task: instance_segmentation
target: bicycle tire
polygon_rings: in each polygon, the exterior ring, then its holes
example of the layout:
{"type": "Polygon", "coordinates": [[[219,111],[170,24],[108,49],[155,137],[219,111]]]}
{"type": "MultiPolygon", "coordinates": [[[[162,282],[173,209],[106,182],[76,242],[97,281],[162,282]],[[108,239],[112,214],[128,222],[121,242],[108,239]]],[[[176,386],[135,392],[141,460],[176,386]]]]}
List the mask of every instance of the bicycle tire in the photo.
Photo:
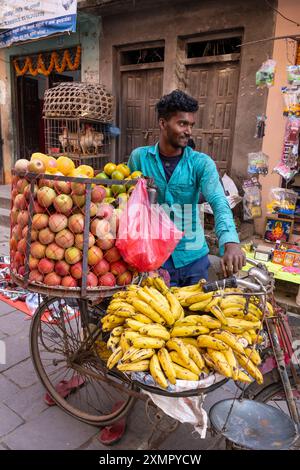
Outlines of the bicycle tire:
{"type": "MultiPolygon", "coordinates": [[[[114,423],[126,415],[134,405],[135,397],[130,395],[130,390],[134,388],[133,384],[128,385],[128,393],[122,401],[125,402],[115,411],[111,411],[106,414],[91,414],[78,408],[70,403],[70,395],[64,399],[57,391],[54,384],[51,379],[50,375],[45,369],[41,355],[42,351],[39,342],[39,336],[43,327],[46,323],[42,318],[45,313],[49,311],[49,307],[55,305],[55,303],[63,301],[67,304],[67,300],[53,297],[44,301],[36,311],[31,322],[30,335],[30,348],[32,361],[37,374],[40,380],[50,396],[59,407],[65,412],[79,420],[88,424],[96,426],[105,426],[114,423]]],[[[76,302],[80,310],[80,303],[76,299],[72,299],[72,303],[76,302]]],[[[91,384],[84,382],[82,389],[83,389],[91,384]]],[[[112,382],[115,380],[113,376],[108,377],[112,382]]],[[[101,384],[101,377],[99,377],[99,384],[101,384]]],[[[79,388],[78,386],[75,393],[78,393],[79,388]]],[[[103,369],[104,374],[108,371],[103,369]]],[[[55,329],[51,332],[55,334],[55,329]]],[[[77,321],[79,326],[80,320],[77,321]]],[[[54,346],[53,352],[56,348],[54,346]]],[[[100,406],[97,402],[98,408],[100,406]]],[[[51,328],[53,329],[53,324],[51,328]]]]}

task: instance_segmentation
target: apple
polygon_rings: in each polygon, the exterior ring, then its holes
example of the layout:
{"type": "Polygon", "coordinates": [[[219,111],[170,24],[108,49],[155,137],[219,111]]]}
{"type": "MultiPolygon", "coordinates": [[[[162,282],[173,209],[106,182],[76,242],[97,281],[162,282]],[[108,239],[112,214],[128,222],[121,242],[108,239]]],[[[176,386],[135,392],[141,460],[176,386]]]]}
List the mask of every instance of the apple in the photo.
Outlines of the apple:
{"type": "Polygon", "coordinates": [[[45,209],[36,201],[34,201],[33,204],[33,212],[34,214],[43,213],[45,212],[45,209]]]}
{"type": "Polygon", "coordinates": [[[106,189],[99,185],[97,185],[92,189],[91,194],[91,201],[94,203],[101,203],[106,196],[106,189]]]}
{"type": "Polygon", "coordinates": [[[17,188],[18,193],[22,193],[23,195],[25,188],[29,185],[28,181],[25,181],[27,180],[23,178],[19,180],[16,185],[16,190],[17,188]]]}
{"type": "Polygon", "coordinates": [[[37,269],[39,261],[40,261],[39,259],[35,258],[34,257],[30,255],[29,257],[28,264],[30,271],[35,270],[33,269],[37,269]]]}
{"type": "Polygon", "coordinates": [[[25,159],[21,159],[17,160],[14,166],[15,171],[20,172],[26,172],[28,171],[28,167],[29,161],[25,159]]]}
{"type": "Polygon", "coordinates": [[[105,259],[101,259],[95,266],[94,264],[93,271],[95,275],[100,276],[107,273],[110,269],[110,265],[109,264],[105,259]]]}
{"type": "Polygon", "coordinates": [[[55,198],[56,198],[56,192],[51,188],[46,186],[42,186],[37,192],[37,199],[39,203],[42,207],[48,208],[53,203],[55,198]]]}
{"type": "Polygon", "coordinates": [[[43,259],[39,260],[38,267],[39,272],[43,274],[47,274],[53,272],[54,268],[54,263],[53,261],[46,258],[41,258],[43,259]]]}
{"type": "Polygon", "coordinates": [[[21,253],[17,251],[14,258],[15,265],[18,269],[21,265],[24,265],[24,255],[21,253]]]}
{"type": "Polygon", "coordinates": [[[68,275],[70,271],[70,266],[66,261],[62,260],[58,261],[55,264],[54,271],[55,269],[56,274],[63,277],[68,275]]]}
{"type": "Polygon", "coordinates": [[[21,210],[18,215],[17,218],[17,222],[21,227],[25,227],[28,223],[29,218],[29,214],[27,210],[21,210]]]}
{"type": "MultiPolygon", "coordinates": [[[[83,246],[84,234],[82,233],[80,234],[76,234],[75,239],[75,246],[80,249],[83,250],[83,246]]],[[[91,248],[95,243],[95,238],[93,234],[91,233],[89,233],[88,243],[88,247],[91,248]]]]}
{"type": "Polygon", "coordinates": [[[15,225],[12,230],[12,237],[16,239],[17,241],[21,240],[22,236],[22,227],[19,225],[15,225]]]}
{"type": "Polygon", "coordinates": [[[103,257],[103,253],[101,249],[95,245],[88,249],[88,264],[93,266],[94,265],[98,263],[103,257]]]}
{"type": "Polygon", "coordinates": [[[90,225],[90,229],[93,235],[98,236],[96,237],[100,238],[109,232],[110,232],[110,224],[107,220],[103,219],[99,219],[97,218],[93,220],[90,225]]]}
{"type": "Polygon", "coordinates": [[[85,195],[77,195],[72,193],[72,199],[75,206],[79,207],[83,207],[85,203],[86,198],[85,195]]]}
{"type": "Polygon", "coordinates": [[[73,194],[76,195],[84,195],[86,190],[86,185],[83,183],[75,182],[73,183],[72,181],[71,185],[71,189],[73,194]]]}
{"type": "Polygon", "coordinates": [[[55,191],[59,194],[70,194],[71,192],[71,183],[66,181],[55,181],[54,183],[54,187],[55,191]]]}
{"type": "Polygon", "coordinates": [[[45,173],[46,169],[45,165],[42,160],[36,159],[31,161],[28,164],[27,171],[30,172],[40,174],[45,173]]]}
{"type": "Polygon", "coordinates": [[[56,213],[57,214],[53,214],[50,216],[48,224],[51,231],[56,233],[59,232],[67,227],[68,223],[68,219],[67,218],[64,214],[60,214],[56,213]]]}
{"type": "Polygon", "coordinates": [[[17,245],[18,243],[16,239],[14,238],[13,237],[10,241],[10,248],[11,252],[15,252],[17,249],[17,245]]]}
{"type": "Polygon", "coordinates": [[[106,203],[101,203],[97,205],[97,214],[96,212],[97,217],[106,219],[106,220],[110,219],[114,211],[114,207],[110,204],[106,203]]]}
{"type": "Polygon", "coordinates": [[[18,270],[18,274],[21,276],[24,276],[25,274],[25,266],[20,266],[18,270]]]}
{"type": "Polygon", "coordinates": [[[117,281],[117,285],[123,286],[126,285],[130,284],[132,281],[132,275],[129,271],[125,271],[125,272],[119,275],[118,274],[117,281]]]}
{"type": "Polygon", "coordinates": [[[69,218],[68,222],[68,226],[71,231],[76,234],[81,233],[84,231],[84,215],[82,214],[74,214],[69,218]]]}
{"type": "Polygon", "coordinates": [[[107,234],[101,235],[103,236],[96,241],[96,245],[100,247],[103,250],[108,250],[114,246],[115,244],[115,238],[112,233],[108,232],[107,234]]]}
{"type": "Polygon", "coordinates": [[[17,223],[18,213],[19,215],[19,210],[14,207],[13,207],[11,211],[11,221],[14,225],[15,224],[17,223]]]}
{"type": "MultiPolygon", "coordinates": [[[[95,217],[97,212],[97,205],[95,203],[91,202],[90,205],[90,217],[95,217]]],[[[85,214],[86,205],[85,204],[82,208],[82,212],[85,214]]]]}
{"type": "Polygon", "coordinates": [[[69,195],[63,194],[58,195],[60,196],[56,196],[53,202],[53,204],[58,213],[69,214],[72,208],[73,204],[72,198],[69,195]]]}
{"type": "MultiPolygon", "coordinates": [[[[23,193],[27,201],[28,200],[30,199],[31,190],[31,186],[29,185],[28,184],[25,188],[23,193]]],[[[38,188],[38,186],[35,184],[33,188],[33,196],[35,199],[37,194],[38,188]]]]}
{"type": "Polygon", "coordinates": [[[61,277],[54,272],[52,272],[48,274],[44,277],[44,284],[51,286],[59,286],[61,283],[61,277]]]}
{"type": "Polygon", "coordinates": [[[82,259],[82,251],[75,247],[69,247],[71,248],[67,248],[65,252],[65,259],[67,263],[72,265],[77,263],[78,262],[82,259]]]}
{"type": "Polygon", "coordinates": [[[60,247],[64,248],[68,248],[74,245],[74,237],[73,233],[70,230],[66,229],[61,230],[63,231],[58,232],[55,236],[55,241],[60,247]]]}
{"type": "Polygon", "coordinates": [[[89,272],[87,276],[87,287],[96,287],[98,284],[98,279],[96,275],[94,273],[90,272],[89,272]]]}
{"type": "Polygon", "coordinates": [[[48,227],[49,217],[47,214],[43,213],[41,214],[37,214],[33,215],[32,222],[32,228],[36,230],[43,230],[41,229],[48,227]]]}
{"type": "Polygon", "coordinates": [[[108,175],[104,172],[102,172],[98,173],[95,177],[95,178],[103,180],[104,179],[110,179],[108,175]]]}
{"type": "MultiPolygon", "coordinates": [[[[31,230],[30,243],[38,240],[38,233],[40,233],[36,230],[31,230]]],[[[25,226],[22,231],[22,237],[27,240],[28,228],[28,226],[25,226]]]]}
{"type": "Polygon", "coordinates": [[[48,187],[53,189],[54,187],[54,180],[52,180],[45,178],[41,178],[43,179],[40,179],[38,184],[39,188],[43,187],[45,187],[43,186],[48,187]]]}
{"type": "Polygon", "coordinates": [[[64,258],[65,250],[61,247],[57,245],[57,244],[53,242],[54,243],[49,244],[46,249],[46,257],[53,260],[61,260],[64,258]]]}
{"type": "Polygon", "coordinates": [[[41,243],[47,245],[53,242],[55,238],[55,234],[47,227],[38,232],[38,238],[41,243]]]}
{"type": "Polygon", "coordinates": [[[116,170],[117,166],[117,165],[111,162],[107,163],[104,167],[104,171],[106,174],[110,176],[113,172],[114,171],[116,170]]]}
{"type": "Polygon", "coordinates": [[[33,282],[43,282],[43,275],[37,270],[39,269],[33,269],[29,274],[29,280],[33,282]]]}
{"type": "Polygon", "coordinates": [[[116,281],[115,276],[111,273],[109,272],[99,277],[98,282],[99,285],[102,286],[111,286],[111,287],[116,285],[116,281]]]}
{"type": "Polygon", "coordinates": [[[18,242],[17,247],[17,249],[20,253],[25,254],[26,250],[27,242],[26,244],[26,239],[22,239],[18,242]]]}
{"type": "Polygon", "coordinates": [[[79,280],[80,279],[82,278],[82,263],[80,262],[78,262],[71,266],[70,270],[71,274],[74,278],[79,280]]]}
{"type": "Polygon", "coordinates": [[[77,287],[78,285],[77,280],[75,279],[71,276],[66,276],[62,278],[61,285],[65,287],[77,287]]]}
{"type": "Polygon", "coordinates": [[[46,247],[46,246],[37,241],[36,241],[32,243],[30,249],[30,254],[35,258],[41,259],[45,257],[46,247]]]}
{"type": "Polygon", "coordinates": [[[110,266],[110,271],[116,276],[122,275],[123,273],[127,271],[127,265],[124,261],[120,260],[118,261],[112,262],[110,266]]]}
{"type": "Polygon", "coordinates": [[[27,202],[25,196],[22,194],[17,194],[14,200],[14,208],[22,210],[27,209],[27,202]]]}
{"type": "Polygon", "coordinates": [[[121,259],[121,256],[119,251],[115,246],[106,251],[104,257],[109,263],[112,263],[121,259]]]}
{"type": "Polygon", "coordinates": [[[126,186],[124,185],[112,185],[111,188],[114,195],[118,195],[122,193],[126,193],[126,186]]]}

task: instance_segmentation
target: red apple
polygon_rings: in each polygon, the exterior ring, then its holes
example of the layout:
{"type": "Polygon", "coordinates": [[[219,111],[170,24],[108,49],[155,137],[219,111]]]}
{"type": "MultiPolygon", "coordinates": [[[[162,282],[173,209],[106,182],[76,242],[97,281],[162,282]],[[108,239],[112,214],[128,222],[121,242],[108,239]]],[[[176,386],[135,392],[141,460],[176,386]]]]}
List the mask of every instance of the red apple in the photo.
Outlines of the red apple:
{"type": "Polygon", "coordinates": [[[108,250],[107,250],[104,256],[105,259],[110,263],[112,263],[121,259],[121,256],[119,251],[115,246],[108,250]]]}
{"type": "Polygon", "coordinates": [[[68,275],[70,271],[70,266],[66,261],[62,260],[61,261],[57,261],[55,264],[55,268],[54,269],[56,273],[60,276],[64,276],[63,277],[68,275]]]}
{"type": "Polygon", "coordinates": [[[111,273],[109,272],[99,277],[98,282],[99,285],[102,286],[114,286],[116,285],[116,281],[115,276],[111,273]]]}
{"type": "Polygon", "coordinates": [[[21,276],[24,276],[25,274],[25,266],[20,266],[18,270],[18,274],[21,276]]]}
{"type": "Polygon", "coordinates": [[[103,250],[108,250],[114,246],[115,244],[115,239],[113,235],[109,231],[108,233],[104,235],[96,241],[97,246],[98,246],[103,250]]]}
{"type": "MultiPolygon", "coordinates": [[[[38,231],[36,230],[31,230],[30,242],[33,242],[38,240],[38,231]]],[[[25,226],[22,231],[22,237],[26,239],[27,241],[28,226],[25,226]]]]}
{"type": "Polygon", "coordinates": [[[28,181],[25,181],[27,180],[23,178],[21,179],[17,182],[16,188],[18,192],[19,193],[23,194],[26,187],[27,186],[29,185],[28,181]]]}
{"type": "Polygon", "coordinates": [[[107,220],[110,219],[114,211],[114,207],[110,204],[106,203],[102,203],[97,205],[97,217],[103,218],[107,220]]]}
{"type": "Polygon", "coordinates": [[[54,263],[53,261],[46,258],[43,258],[39,261],[38,266],[38,270],[43,274],[47,274],[53,272],[54,268],[54,263]]]}
{"type": "Polygon", "coordinates": [[[13,237],[10,241],[10,249],[13,253],[14,252],[17,250],[17,245],[18,243],[16,239],[14,238],[13,237]]]}
{"type": "Polygon", "coordinates": [[[36,201],[34,201],[33,204],[33,212],[34,214],[43,213],[45,212],[45,209],[36,201]]]}
{"type": "MultiPolygon", "coordinates": [[[[97,210],[97,205],[95,203],[91,202],[90,205],[90,217],[92,218],[96,216],[97,210]]],[[[81,211],[85,214],[86,205],[84,205],[81,209],[81,211]]]]}
{"type": "Polygon", "coordinates": [[[18,242],[17,249],[20,253],[25,254],[26,250],[27,242],[26,244],[26,239],[22,239],[18,242]]]}
{"type": "Polygon", "coordinates": [[[103,257],[103,253],[102,250],[98,247],[94,245],[88,250],[88,264],[93,266],[94,265],[98,263],[103,257]]]}
{"type": "Polygon", "coordinates": [[[132,274],[128,271],[123,272],[125,273],[120,274],[117,278],[117,285],[123,286],[126,285],[130,284],[132,281],[132,274]]]}
{"type": "Polygon", "coordinates": [[[63,194],[58,195],[60,196],[56,196],[53,202],[53,204],[57,212],[69,215],[73,205],[73,203],[72,199],[69,195],[63,194]]]}
{"type": "Polygon", "coordinates": [[[48,208],[53,203],[56,196],[56,192],[51,188],[47,186],[44,186],[40,188],[37,193],[37,199],[39,204],[43,207],[48,208]]]}
{"type": "Polygon", "coordinates": [[[56,233],[59,232],[67,227],[68,223],[68,221],[67,217],[63,214],[59,214],[55,213],[57,214],[52,214],[49,219],[49,228],[50,228],[52,232],[56,233]]]}
{"type": "MultiPolygon", "coordinates": [[[[82,233],[80,234],[76,234],[75,239],[75,246],[80,249],[83,250],[83,244],[84,234],[82,233]]],[[[95,243],[95,238],[90,232],[89,234],[88,243],[88,247],[91,248],[95,243]]]]}
{"type": "Polygon", "coordinates": [[[87,287],[96,287],[98,284],[98,279],[96,275],[91,272],[87,275],[87,287]]]}
{"type": "Polygon", "coordinates": [[[80,208],[84,206],[86,198],[85,199],[85,195],[81,195],[71,194],[74,205],[80,208]]]}
{"type": "Polygon", "coordinates": [[[33,282],[42,282],[43,280],[43,276],[36,268],[29,273],[29,280],[33,282]]]}
{"type": "Polygon", "coordinates": [[[27,210],[21,210],[18,215],[17,220],[17,222],[21,227],[25,227],[28,223],[29,218],[29,214],[27,210]]]}
{"type": "Polygon", "coordinates": [[[118,261],[112,262],[110,266],[110,271],[116,276],[122,275],[123,273],[127,271],[127,265],[124,261],[120,260],[118,261]]]}
{"type": "Polygon", "coordinates": [[[56,243],[52,243],[48,245],[46,249],[46,257],[53,260],[58,261],[56,260],[61,260],[64,258],[65,250],[61,247],[56,244],[56,243]]]}
{"type": "Polygon", "coordinates": [[[86,185],[82,183],[76,182],[72,182],[71,185],[72,193],[75,195],[84,195],[86,190],[86,185]]]}
{"type": "Polygon", "coordinates": [[[22,194],[17,194],[14,200],[14,207],[18,209],[23,210],[27,208],[27,202],[25,196],[22,194]]]}
{"type": "Polygon", "coordinates": [[[90,229],[93,235],[97,236],[98,238],[102,238],[103,235],[107,234],[110,230],[110,225],[108,221],[103,219],[101,219],[97,218],[93,220],[90,225],[90,229]]]}
{"type": "Polygon", "coordinates": [[[47,214],[43,213],[44,214],[37,214],[33,215],[32,222],[32,228],[36,230],[40,230],[47,227],[48,225],[49,217],[47,214]]]}
{"type": "Polygon", "coordinates": [[[17,222],[18,215],[20,211],[14,207],[13,207],[11,211],[11,222],[14,224],[18,223],[17,222]]]}
{"type": "Polygon", "coordinates": [[[14,263],[16,267],[17,268],[18,268],[23,265],[24,265],[24,255],[21,253],[17,251],[14,258],[14,263]]]}
{"type": "Polygon", "coordinates": [[[19,194],[16,188],[16,186],[13,190],[12,188],[11,196],[11,200],[14,201],[17,195],[18,194],[19,194]]]}
{"type": "Polygon", "coordinates": [[[75,279],[71,276],[66,276],[62,278],[61,285],[65,287],[77,287],[78,285],[77,280],[75,279]]]}
{"type": "Polygon", "coordinates": [[[39,180],[39,188],[41,188],[45,186],[53,189],[54,187],[54,180],[52,180],[45,178],[43,178],[39,180]]]}
{"type": "Polygon", "coordinates": [[[28,263],[30,271],[32,271],[36,269],[37,269],[39,261],[40,261],[39,259],[35,258],[34,257],[30,255],[29,258],[28,263]]]}
{"type": "Polygon", "coordinates": [[[54,183],[54,187],[55,191],[59,194],[70,194],[71,192],[71,183],[66,181],[55,181],[54,183]]]}
{"type": "Polygon", "coordinates": [[[105,259],[101,259],[93,268],[93,272],[98,276],[100,276],[107,273],[110,269],[110,265],[109,264],[105,259]]]}
{"type": "Polygon", "coordinates": [[[37,241],[36,241],[32,243],[30,249],[30,254],[35,258],[36,258],[40,259],[45,257],[46,247],[46,246],[37,241]]]}
{"type": "Polygon", "coordinates": [[[61,283],[61,277],[56,274],[55,272],[52,272],[48,274],[44,277],[44,284],[51,286],[59,286],[61,283]]]}
{"type": "Polygon", "coordinates": [[[79,280],[80,279],[82,278],[82,263],[80,262],[78,262],[71,266],[70,270],[71,274],[74,278],[79,280]]]}
{"type": "Polygon", "coordinates": [[[106,196],[106,189],[98,185],[93,188],[91,192],[91,198],[92,202],[97,203],[99,203],[103,201],[103,200],[106,196]]]}
{"type": "Polygon", "coordinates": [[[63,248],[68,248],[74,245],[74,237],[73,233],[69,230],[67,229],[63,229],[63,230],[57,233],[55,237],[55,241],[57,244],[58,245],[63,248]]]}
{"type": "MultiPolygon", "coordinates": [[[[27,201],[28,200],[30,199],[31,187],[30,185],[27,185],[25,188],[23,193],[27,201]]],[[[36,185],[34,185],[33,194],[34,198],[36,197],[38,189],[38,186],[36,185]]]]}
{"type": "Polygon", "coordinates": [[[84,215],[82,214],[75,214],[71,216],[68,221],[68,226],[71,231],[76,234],[81,233],[84,231],[84,215]]]}
{"type": "Polygon", "coordinates": [[[21,240],[22,236],[22,227],[19,225],[15,225],[12,229],[11,236],[12,234],[12,237],[18,241],[21,240]]]}
{"type": "Polygon", "coordinates": [[[67,263],[72,265],[77,263],[78,262],[82,259],[82,251],[75,247],[69,247],[71,248],[67,248],[65,252],[65,259],[67,263]]]}
{"type": "Polygon", "coordinates": [[[38,238],[41,243],[47,245],[53,242],[55,238],[55,234],[47,227],[43,229],[38,233],[38,238]]]}

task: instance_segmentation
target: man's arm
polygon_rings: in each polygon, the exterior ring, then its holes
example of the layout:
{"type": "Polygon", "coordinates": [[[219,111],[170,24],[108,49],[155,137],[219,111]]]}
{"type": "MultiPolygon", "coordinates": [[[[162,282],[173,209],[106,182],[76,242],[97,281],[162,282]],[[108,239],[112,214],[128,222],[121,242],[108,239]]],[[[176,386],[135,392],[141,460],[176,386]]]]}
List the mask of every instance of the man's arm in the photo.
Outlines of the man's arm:
{"type": "Polygon", "coordinates": [[[131,154],[128,161],[128,167],[129,167],[131,172],[136,171],[141,171],[140,158],[139,151],[138,149],[134,149],[131,154]]]}
{"type": "Polygon", "coordinates": [[[242,268],[245,263],[245,256],[240,247],[238,235],[235,226],[232,213],[225,195],[224,190],[220,182],[218,172],[212,159],[208,158],[205,163],[200,176],[200,188],[207,202],[211,205],[215,219],[215,228],[219,243],[220,254],[223,256],[222,261],[222,265],[224,276],[228,276],[242,268]]]}

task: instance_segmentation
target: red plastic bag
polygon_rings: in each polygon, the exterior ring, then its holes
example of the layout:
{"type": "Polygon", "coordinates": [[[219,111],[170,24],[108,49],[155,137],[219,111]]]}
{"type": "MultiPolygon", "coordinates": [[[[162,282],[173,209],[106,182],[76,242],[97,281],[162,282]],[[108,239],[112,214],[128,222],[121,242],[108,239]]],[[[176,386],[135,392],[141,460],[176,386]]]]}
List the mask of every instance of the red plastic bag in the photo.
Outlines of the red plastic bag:
{"type": "Polygon", "coordinates": [[[140,178],[120,218],[118,234],[116,245],[125,261],[130,265],[134,267],[140,272],[144,272],[154,270],[160,267],[169,257],[184,234],[177,228],[164,211],[158,204],[150,204],[145,180],[140,178]]]}

